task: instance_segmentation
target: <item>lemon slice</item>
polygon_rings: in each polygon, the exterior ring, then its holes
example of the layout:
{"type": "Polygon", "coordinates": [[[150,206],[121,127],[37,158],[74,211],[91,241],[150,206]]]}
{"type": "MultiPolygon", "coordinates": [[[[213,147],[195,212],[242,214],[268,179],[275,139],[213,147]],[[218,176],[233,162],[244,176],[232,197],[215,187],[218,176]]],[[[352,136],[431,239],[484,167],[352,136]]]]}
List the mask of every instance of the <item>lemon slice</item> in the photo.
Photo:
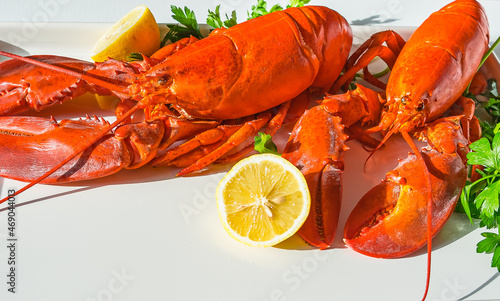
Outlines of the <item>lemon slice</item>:
{"type": "Polygon", "coordinates": [[[306,181],[301,172],[287,160],[279,156],[270,154],[259,154],[244,159],[237,163],[224,177],[218,185],[216,194],[218,211],[222,224],[229,235],[238,241],[251,246],[262,247],[272,246],[292,236],[302,225],[305,221],[310,209],[310,196],[306,181]]]}
{"type": "Polygon", "coordinates": [[[94,47],[91,57],[94,61],[99,62],[106,60],[109,57],[119,60],[126,60],[129,55],[136,52],[149,56],[159,49],[160,43],[160,35],[159,28],[154,17],[149,9],[144,4],[133,9],[110,28],[105,33],[98,41],[94,47]]]}

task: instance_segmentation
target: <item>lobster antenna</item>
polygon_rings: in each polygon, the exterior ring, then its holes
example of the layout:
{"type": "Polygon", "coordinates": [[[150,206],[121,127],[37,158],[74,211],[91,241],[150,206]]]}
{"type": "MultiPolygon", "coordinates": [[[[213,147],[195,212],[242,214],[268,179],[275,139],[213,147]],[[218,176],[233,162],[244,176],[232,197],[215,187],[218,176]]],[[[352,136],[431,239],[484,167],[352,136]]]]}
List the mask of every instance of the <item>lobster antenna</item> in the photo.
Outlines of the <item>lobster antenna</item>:
{"type": "Polygon", "coordinates": [[[86,81],[90,83],[95,84],[102,87],[115,92],[124,93],[128,93],[126,87],[114,84],[98,78],[93,76],[88,75],[77,71],[39,61],[32,58],[20,56],[18,55],[2,51],[0,51],[0,55],[15,59],[34,65],[48,69],[66,74],[86,81]]]}
{"type": "Polygon", "coordinates": [[[20,189],[16,191],[14,195],[10,195],[0,200],[0,204],[8,200],[11,196],[16,196],[42,181],[67,163],[81,153],[86,150],[116,127],[118,125],[137,111],[142,108],[138,103],[123,115],[114,122],[106,127],[101,133],[90,140],[86,143],[80,146],[75,152],[59,163],[54,167],[38,178],[20,189]]]}
{"type": "Polygon", "coordinates": [[[410,147],[412,151],[415,154],[423,169],[427,188],[427,245],[427,263],[426,286],[425,291],[422,300],[426,299],[428,293],[430,281],[431,265],[432,237],[432,190],[430,174],[424,159],[413,140],[408,133],[407,131],[401,132],[403,137],[410,147]]]}
{"type": "MultiPolygon", "coordinates": [[[[364,170],[366,170],[366,164],[370,158],[374,155],[376,151],[380,149],[391,136],[395,133],[398,128],[399,127],[395,126],[390,129],[390,130],[383,138],[379,143],[374,149],[370,151],[370,153],[364,163],[364,170]]],[[[377,127],[369,129],[369,131],[376,129],[380,130],[378,125],[377,127]]]]}

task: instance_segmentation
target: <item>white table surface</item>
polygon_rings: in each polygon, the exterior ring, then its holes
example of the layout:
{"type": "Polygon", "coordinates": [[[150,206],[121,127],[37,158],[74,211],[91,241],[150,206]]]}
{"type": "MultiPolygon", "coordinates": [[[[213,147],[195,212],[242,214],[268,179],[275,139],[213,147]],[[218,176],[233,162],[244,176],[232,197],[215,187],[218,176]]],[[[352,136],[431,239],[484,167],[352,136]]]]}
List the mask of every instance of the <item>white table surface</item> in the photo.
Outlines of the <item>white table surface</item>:
{"type": "MultiPolygon", "coordinates": [[[[49,22],[114,22],[137,5],[146,4],[152,11],[158,23],[170,23],[175,22],[171,17],[170,5],[187,6],[194,10],[200,22],[205,20],[208,8],[213,10],[217,4],[221,4],[221,13],[228,13],[233,10],[237,11],[239,21],[246,19],[246,12],[255,1],[242,0],[208,1],[203,0],[189,1],[129,0],[111,1],[42,0],[10,1],[2,0],[0,4],[0,22],[22,22],[27,26],[36,22],[39,26],[49,22]]],[[[312,0],[310,4],[327,6],[340,12],[351,24],[364,25],[418,26],[429,14],[445,5],[448,1],[442,1],[422,0],[418,1],[388,0],[364,0],[342,1],[312,0]]],[[[498,15],[500,11],[500,0],[484,0],[480,3],[485,7],[490,23],[491,40],[496,39],[500,34],[500,19],[498,15]]],[[[500,300],[500,277],[494,277],[474,294],[464,300],[500,300]]],[[[283,5],[287,3],[283,1],[277,2],[283,5]]],[[[495,52],[500,55],[500,48],[495,52]]],[[[269,1],[270,5],[276,2],[269,1]]]]}
{"type": "MultiPolygon", "coordinates": [[[[171,18],[170,5],[187,6],[194,10],[199,20],[205,20],[209,9],[214,10],[215,6],[221,4],[221,13],[228,13],[236,9],[239,21],[245,20],[247,16],[246,12],[257,1],[241,0],[226,0],[222,1],[216,0],[211,1],[199,0],[182,1],[178,0],[170,1],[148,0],[141,1],[133,0],[87,1],[65,0],[27,0],[23,1],[11,0],[2,0],[0,4],[0,21],[17,21],[32,22],[36,21],[49,22],[114,22],[136,6],[144,3],[153,11],[158,23],[176,22],[171,18]]],[[[366,25],[386,24],[408,26],[418,26],[429,14],[445,5],[450,1],[422,0],[417,1],[405,0],[363,0],[351,1],[313,0],[308,4],[315,5],[325,5],[340,12],[351,24],[366,25]]],[[[500,0],[481,0],[480,3],[484,6],[489,18],[492,40],[500,35],[500,20],[497,15],[500,10],[500,0]]],[[[278,3],[286,6],[287,1],[267,1],[271,4],[278,3]]]]}

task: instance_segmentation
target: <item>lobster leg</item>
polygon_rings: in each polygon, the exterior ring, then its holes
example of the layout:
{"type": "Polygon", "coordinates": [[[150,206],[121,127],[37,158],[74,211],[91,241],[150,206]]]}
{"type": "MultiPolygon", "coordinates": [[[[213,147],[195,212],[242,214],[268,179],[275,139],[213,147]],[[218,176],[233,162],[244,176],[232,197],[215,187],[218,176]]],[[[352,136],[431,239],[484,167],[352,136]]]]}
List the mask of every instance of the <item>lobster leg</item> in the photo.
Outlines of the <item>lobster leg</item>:
{"type": "Polygon", "coordinates": [[[475,117],[474,115],[475,109],[475,103],[472,99],[465,97],[461,96],[457,101],[456,104],[460,106],[463,110],[464,117],[462,120],[462,126],[465,138],[471,141],[476,141],[470,139],[471,134],[470,129],[470,125],[475,117]]]}
{"type": "MultiPolygon", "coordinates": [[[[260,115],[256,120],[250,119],[246,122],[242,124],[226,125],[222,125],[217,128],[201,133],[194,138],[179,146],[170,150],[152,162],[153,166],[167,166],[188,167],[183,171],[181,171],[181,175],[200,169],[198,168],[193,169],[194,166],[205,164],[207,157],[212,161],[214,157],[216,163],[225,164],[236,160],[246,155],[255,148],[252,143],[233,153],[227,154],[234,147],[242,143],[248,138],[256,134],[259,129],[266,126],[265,132],[273,136],[276,131],[280,128],[287,116],[292,101],[296,104],[292,115],[305,111],[305,104],[309,103],[310,99],[308,92],[304,92],[293,100],[286,102],[280,105],[276,114],[268,121],[267,121],[270,116],[266,113],[260,115]]],[[[292,120],[297,117],[292,116],[288,118],[292,120]]]]}
{"type": "Polygon", "coordinates": [[[390,30],[374,34],[370,39],[363,43],[349,59],[346,64],[346,72],[340,77],[337,80],[329,92],[334,93],[347,83],[351,82],[358,71],[363,69],[365,80],[378,87],[385,90],[386,84],[380,81],[370,74],[367,67],[370,62],[377,56],[378,56],[387,64],[390,69],[394,66],[396,59],[405,43],[405,42],[400,35],[391,30],[390,30]],[[385,42],[387,46],[381,45],[385,42]]]}
{"type": "Polygon", "coordinates": [[[421,152],[425,162],[423,168],[414,154],[410,154],[408,158],[400,162],[397,168],[389,172],[381,183],[365,194],[349,216],[344,231],[344,240],[347,246],[360,253],[370,256],[384,258],[393,258],[407,255],[423,247],[428,242],[427,229],[428,197],[424,172],[424,168],[427,168],[431,176],[432,214],[431,236],[436,235],[451,215],[458,200],[467,176],[467,172],[465,164],[465,155],[468,151],[468,141],[462,133],[460,125],[460,117],[453,116],[441,119],[430,124],[422,134],[427,140],[430,145],[421,152]]]}
{"type": "Polygon", "coordinates": [[[192,172],[200,170],[213,162],[250,137],[255,135],[258,131],[268,123],[271,118],[271,112],[265,112],[258,115],[257,119],[249,121],[243,124],[234,134],[226,136],[223,131],[221,132],[222,127],[220,127],[213,132],[214,136],[210,132],[205,136],[201,135],[186,143],[168,151],[163,155],[159,157],[152,162],[153,166],[168,166],[170,161],[186,153],[191,151],[196,147],[203,144],[203,140],[207,138],[213,139],[211,143],[217,142],[221,139],[225,138],[224,143],[208,154],[206,156],[202,157],[192,164],[179,172],[179,176],[185,175],[192,172]]]}
{"type": "MultiPolygon", "coordinates": [[[[286,102],[279,106],[278,112],[270,121],[266,127],[264,133],[274,136],[277,130],[281,127],[283,123],[287,122],[291,122],[303,114],[306,109],[306,107],[310,100],[309,94],[306,92],[302,93],[291,101],[286,102]],[[291,102],[296,104],[292,110],[291,114],[289,114],[291,107],[291,102]]],[[[254,150],[254,144],[252,141],[251,143],[236,153],[228,154],[223,157],[216,160],[216,163],[221,164],[227,164],[234,161],[239,160],[249,153],[254,150]]]]}
{"type": "Polygon", "coordinates": [[[185,167],[195,163],[196,161],[209,153],[219,146],[243,126],[237,125],[222,125],[215,128],[203,132],[186,142],[178,146],[167,151],[164,155],[160,156],[152,162],[152,165],[156,167],[163,166],[170,166],[172,165],[180,167],[185,167]],[[195,150],[200,149],[200,152],[195,150]]]}

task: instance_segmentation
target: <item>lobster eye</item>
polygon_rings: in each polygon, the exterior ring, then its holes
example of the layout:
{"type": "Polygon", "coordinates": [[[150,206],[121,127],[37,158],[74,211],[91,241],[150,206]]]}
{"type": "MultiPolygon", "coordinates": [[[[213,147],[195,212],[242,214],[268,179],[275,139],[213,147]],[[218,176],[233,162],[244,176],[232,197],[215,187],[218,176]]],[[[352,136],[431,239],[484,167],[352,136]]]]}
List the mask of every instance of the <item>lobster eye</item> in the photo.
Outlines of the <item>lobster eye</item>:
{"type": "Polygon", "coordinates": [[[407,100],[405,96],[402,96],[401,99],[401,103],[404,105],[406,105],[407,100]]]}
{"type": "Polygon", "coordinates": [[[171,76],[170,76],[166,75],[168,76],[163,76],[157,79],[156,84],[157,87],[166,86],[164,85],[169,85],[172,81],[172,80],[171,76]]]}
{"type": "Polygon", "coordinates": [[[423,110],[425,106],[423,102],[419,103],[417,107],[417,111],[422,111],[423,110]]]}

